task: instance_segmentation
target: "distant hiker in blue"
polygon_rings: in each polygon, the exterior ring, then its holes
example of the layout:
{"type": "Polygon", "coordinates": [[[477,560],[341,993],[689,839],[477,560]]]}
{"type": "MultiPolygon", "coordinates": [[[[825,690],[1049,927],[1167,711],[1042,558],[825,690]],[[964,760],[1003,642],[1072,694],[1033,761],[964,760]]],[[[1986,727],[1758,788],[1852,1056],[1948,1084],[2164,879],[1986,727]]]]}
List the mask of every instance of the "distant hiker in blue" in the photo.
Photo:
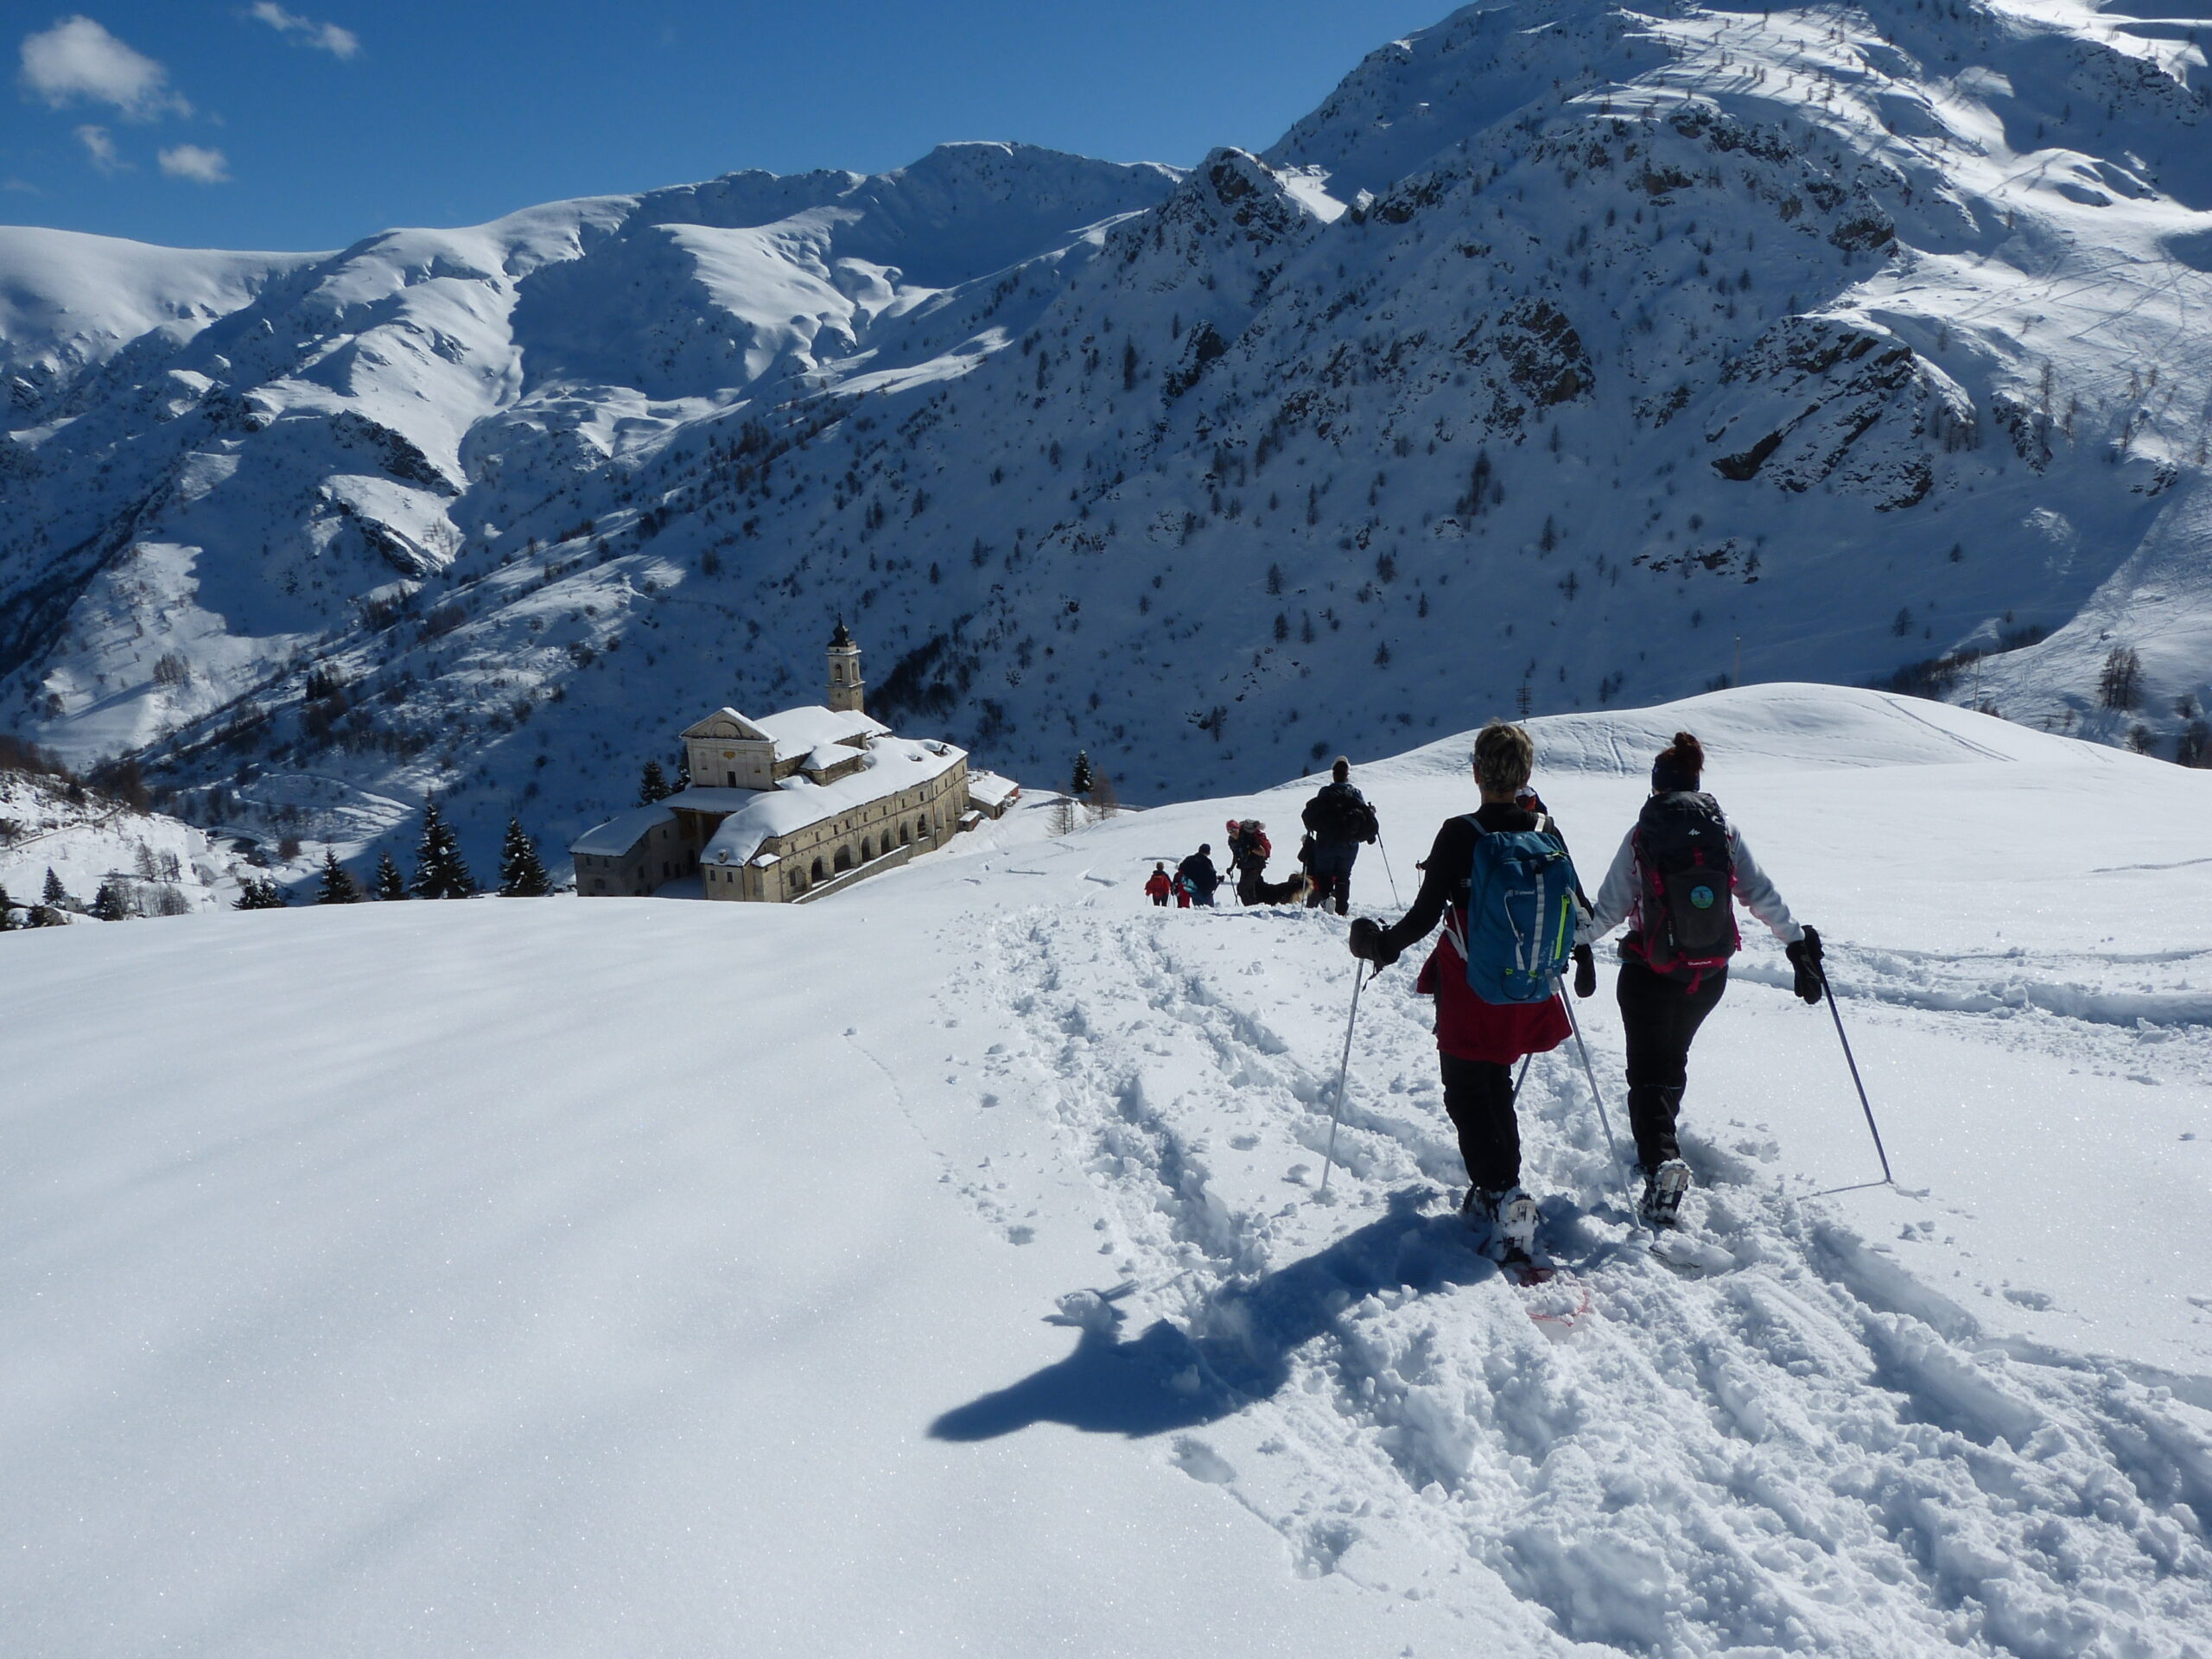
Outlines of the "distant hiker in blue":
{"type": "Polygon", "coordinates": [[[1188,892],[1192,904],[1204,907],[1213,907],[1220,877],[1211,858],[1211,843],[1202,843],[1197,852],[1182,861],[1179,867],[1178,877],[1185,890],[1188,892]]]}
{"type": "Polygon", "coordinates": [[[1349,781],[1349,759],[1339,755],[1332,764],[1331,782],[1316,793],[1303,810],[1302,823],[1308,834],[1308,849],[1305,855],[1308,880],[1306,899],[1309,907],[1317,907],[1332,899],[1338,915],[1348,912],[1350,877],[1361,845],[1376,841],[1380,829],[1374,809],[1349,781]]]}

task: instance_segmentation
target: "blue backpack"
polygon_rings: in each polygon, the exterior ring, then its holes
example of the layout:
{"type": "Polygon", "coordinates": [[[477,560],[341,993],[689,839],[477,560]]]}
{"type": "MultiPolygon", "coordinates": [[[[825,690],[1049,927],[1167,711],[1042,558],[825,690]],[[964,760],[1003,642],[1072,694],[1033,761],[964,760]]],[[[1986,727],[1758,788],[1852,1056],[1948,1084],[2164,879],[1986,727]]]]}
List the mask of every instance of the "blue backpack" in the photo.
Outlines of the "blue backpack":
{"type": "Polygon", "coordinates": [[[1571,960],[1575,934],[1577,875],[1567,849],[1547,817],[1539,817],[1535,829],[1518,831],[1484,831],[1479,824],[1471,863],[1465,944],[1468,985],[1478,998],[1492,1005],[1539,1003],[1551,997],[1571,960]]]}

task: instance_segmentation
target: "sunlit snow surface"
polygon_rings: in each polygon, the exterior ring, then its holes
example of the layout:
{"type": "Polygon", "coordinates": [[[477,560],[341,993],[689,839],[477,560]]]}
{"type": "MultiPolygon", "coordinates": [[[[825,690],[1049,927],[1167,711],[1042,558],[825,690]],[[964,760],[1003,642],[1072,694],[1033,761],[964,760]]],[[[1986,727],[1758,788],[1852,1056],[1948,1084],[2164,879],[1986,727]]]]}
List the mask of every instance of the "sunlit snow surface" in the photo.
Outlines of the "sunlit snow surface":
{"type": "MultiPolygon", "coordinates": [[[[1693,1058],[1690,1213],[1720,1271],[1682,1279],[1641,1248],[1568,1052],[1539,1060],[1522,1105],[1529,1182],[1589,1313],[1570,1331],[1526,1315],[1573,1310],[1560,1287],[1529,1302],[1468,1249],[1452,1211],[1459,1174],[1408,961],[1363,998],[1332,1204],[1315,1202],[1350,981],[1340,922],[1304,911],[1154,912],[1139,890],[1150,865],[1256,813],[1284,847],[1307,785],[1121,817],[1052,841],[1037,810],[814,907],[552,899],[245,913],[12,935],[0,948],[7,1156],[0,1169],[0,1648],[27,1654],[2203,1654],[2212,1622],[2212,1257],[2205,776],[1929,704],[1785,686],[1633,714],[1539,721],[1540,784],[1586,864],[1599,862],[1629,821],[1654,744],[1688,722],[1713,756],[1708,779],[1800,913],[1820,927],[1901,1189],[1798,1199],[1877,1171],[1827,1014],[1791,1001],[1772,941],[1756,938],[1693,1058]]],[[[1471,804],[1461,738],[1363,770],[1402,893],[1437,821],[1471,804]]],[[[1578,1005],[1618,1124],[1619,1034],[1609,995],[1578,1005]]],[[[1363,910],[1389,886],[1371,852],[1355,880],[1363,910]]]]}

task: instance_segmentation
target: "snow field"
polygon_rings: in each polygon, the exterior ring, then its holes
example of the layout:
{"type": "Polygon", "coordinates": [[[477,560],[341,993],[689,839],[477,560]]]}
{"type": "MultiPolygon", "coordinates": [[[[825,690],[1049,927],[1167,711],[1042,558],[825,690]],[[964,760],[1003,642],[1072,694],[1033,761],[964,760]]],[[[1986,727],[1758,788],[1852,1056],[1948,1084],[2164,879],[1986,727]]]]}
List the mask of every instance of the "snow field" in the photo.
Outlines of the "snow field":
{"type": "MultiPolygon", "coordinates": [[[[1825,1012],[1796,1004],[1761,938],[1694,1053],[1687,1123],[1707,1274],[1681,1277],[1638,1243],[1571,1048],[1536,1060],[1522,1103],[1527,1178],[1567,1276],[1529,1296],[1471,1251],[1454,1213],[1461,1178],[1409,957],[1363,993],[1331,1203],[1317,1201],[1351,968],[1338,920],[1306,911],[1154,912],[1139,893],[1149,867],[1257,814],[1287,855],[1310,784],[1113,819],[1051,841],[1034,810],[825,904],[794,910],[638,901],[503,901],[238,914],[16,937],[0,955],[13,1091],[0,1184],[0,1512],[25,1547],[0,1565],[0,1619],[39,1653],[508,1651],[1464,1653],[2204,1655],[2212,1619],[2212,1331],[2200,1294],[2208,1053],[2193,1002],[2119,1024],[2114,998],[2190,998],[2201,777],[1972,715],[1866,693],[1789,686],[1538,724],[1540,783],[1586,867],[1611,855],[1657,739],[1687,723],[1714,757],[1709,781],[1801,915],[1819,926],[1904,1191],[1799,1196],[1876,1173],[1825,1012]]],[[[1435,822],[1470,805],[1463,738],[1361,769],[1406,898],[1435,822]]],[[[1624,1127],[1607,994],[1577,1005],[1618,1128],[1624,1127]]],[[[1389,891],[1371,851],[1354,880],[1363,910],[1389,891]]]]}

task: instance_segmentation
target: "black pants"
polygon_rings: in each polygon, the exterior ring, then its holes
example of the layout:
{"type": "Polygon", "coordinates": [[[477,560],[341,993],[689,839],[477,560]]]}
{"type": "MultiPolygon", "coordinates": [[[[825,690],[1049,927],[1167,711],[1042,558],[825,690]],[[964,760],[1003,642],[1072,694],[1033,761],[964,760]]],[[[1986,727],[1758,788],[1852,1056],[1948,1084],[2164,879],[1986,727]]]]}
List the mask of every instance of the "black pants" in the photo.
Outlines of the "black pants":
{"type": "Polygon", "coordinates": [[[1623,962],[1616,987],[1625,1035],[1629,1113],[1639,1160],[1647,1170],[1679,1155],[1675,1128],[1686,1083],[1688,1051],[1700,1027],[1721,998],[1727,981],[1725,969],[1707,973],[1692,990],[1689,981],[1670,978],[1635,962],[1623,962]]]}
{"type": "Polygon", "coordinates": [[[1440,1052],[1446,1109],[1458,1131],[1460,1148],[1471,1185],[1494,1192],[1515,1186],[1519,1181],[1520,1147],[1511,1068],[1504,1065],[1464,1058],[1440,1052]]]}
{"type": "Polygon", "coordinates": [[[1309,886],[1306,900],[1311,908],[1332,900],[1338,915],[1348,912],[1350,877],[1359,849],[1357,842],[1317,842],[1308,861],[1309,886]]]}

